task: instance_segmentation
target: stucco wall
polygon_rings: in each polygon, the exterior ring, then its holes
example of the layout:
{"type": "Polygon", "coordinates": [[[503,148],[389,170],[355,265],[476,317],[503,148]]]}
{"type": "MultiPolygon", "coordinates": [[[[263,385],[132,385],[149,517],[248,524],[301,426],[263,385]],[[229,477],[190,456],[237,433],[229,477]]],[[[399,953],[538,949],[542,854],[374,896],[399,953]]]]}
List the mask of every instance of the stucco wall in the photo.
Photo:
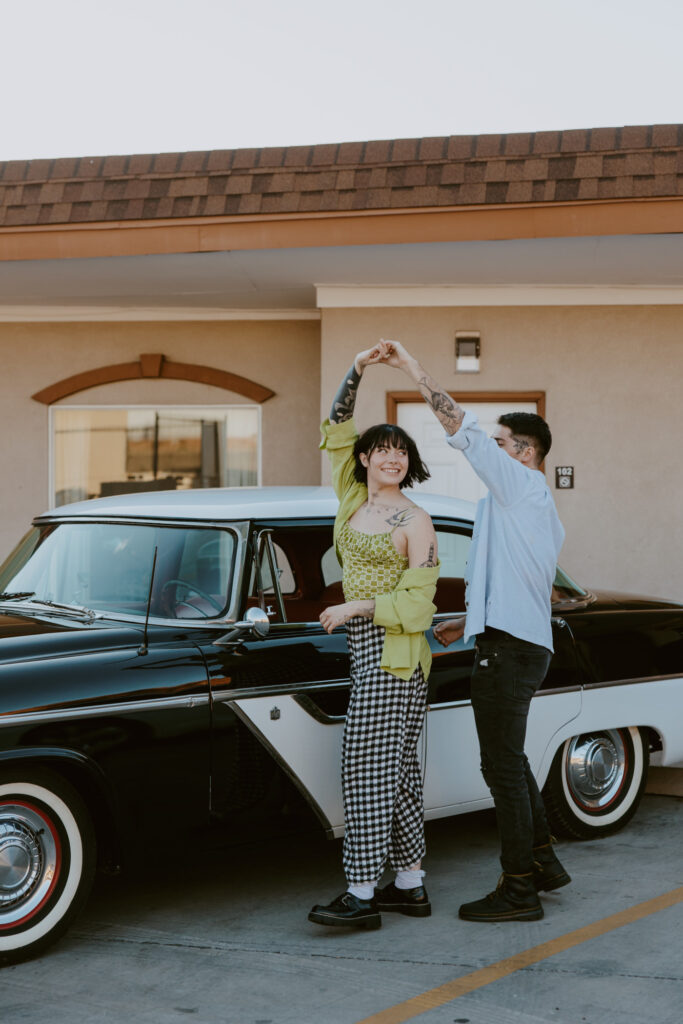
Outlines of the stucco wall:
{"type": "MultiPolygon", "coordinates": [[[[567,535],[561,562],[584,585],[683,599],[683,479],[681,468],[683,353],[683,306],[646,306],[625,308],[597,307],[478,308],[325,310],[322,322],[322,415],[326,415],[338,382],[357,350],[370,346],[378,337],[398,338],[408,345],[445,388],[462,393],[465,406],[467,391],[545,390],[546,414],[555,439],[545,467],[567,535]],[[454,332],[480,330],[482,346],[481,373],[455,374],[454,332]],[[575,466],[575,489],[554,489],[554,466],[575,466]]],[[[360,427],[385,419],[385,393],[390,390],[413,390],[411,382],[396,370],[372,367],[362,383],[356,410],[360,427]]]]}
{"type": "MultiPolygon", "coordinates": [[[[141,353],[163,353],[169,360],[206,365],[239,374],[274,390],[275,396],[262,404],[263,484],[320,483],[320,467],[316,446],[320,387],[319,364],[319,324],[314,321],[230,322],[222,323],[126,323],[0,324],[0,350],[3,371],[0,380],[0,418],[3,440],[0,452],[0,479],[3,483],[2,520],[0,527],[0,559],[27,529],[32,516],[46,509],[52,500],[48,492],[48,407],[31,399],[33,393],[73,374],[111,364],[137,361],[141,353]],[[296,445],[300,438],[313,438],[314,444],[296,445]]],[[[250,404],[250,400],[218,388],[191,382],[149,379],[93,387],[65,400],[65,404],[250,404]]]]}

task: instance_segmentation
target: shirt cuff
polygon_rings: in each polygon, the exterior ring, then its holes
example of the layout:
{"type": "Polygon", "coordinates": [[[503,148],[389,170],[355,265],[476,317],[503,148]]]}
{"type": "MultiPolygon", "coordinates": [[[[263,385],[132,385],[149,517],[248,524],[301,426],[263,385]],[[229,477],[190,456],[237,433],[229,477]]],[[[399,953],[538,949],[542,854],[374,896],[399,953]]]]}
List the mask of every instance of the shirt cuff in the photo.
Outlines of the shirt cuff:
{"type": "Polygon", "coordinates": [[[352,417],[340,423],[334,423],[327,419],[321,424],[321,428],[322,439],[319,446],[322,449],[326,448],[331,450],[345,447],[354,443],[358,435],[356,427],[352,417]]]}
{"type": "Polygon", "coordinates": [[[454,448],[460,450],[466,449],[470,444],[470,438],[467,431],[472,428],[478,428],[478,420],[476,415],[470,411],[466,411],[460,427],[456,433],[452,435],[446,435],[446,440],[449,445],[454,448]]]}

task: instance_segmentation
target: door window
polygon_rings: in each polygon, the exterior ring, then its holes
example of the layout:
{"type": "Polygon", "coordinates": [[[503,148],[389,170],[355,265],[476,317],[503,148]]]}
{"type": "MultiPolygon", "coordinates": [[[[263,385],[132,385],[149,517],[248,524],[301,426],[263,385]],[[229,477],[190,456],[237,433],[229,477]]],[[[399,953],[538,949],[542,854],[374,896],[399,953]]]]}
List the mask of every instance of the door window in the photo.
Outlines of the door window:
{"type": "Polygon", "coordinates": [[[437,584],[436,595],[434,601],[437,607],[437,614],[450,614],[463,613],[465,609],[465,570],[471,544],[471,534],[466,528],[456,529],[436,525],[436,530],[439,558],[441,562],[441,570],[437,584]]]}

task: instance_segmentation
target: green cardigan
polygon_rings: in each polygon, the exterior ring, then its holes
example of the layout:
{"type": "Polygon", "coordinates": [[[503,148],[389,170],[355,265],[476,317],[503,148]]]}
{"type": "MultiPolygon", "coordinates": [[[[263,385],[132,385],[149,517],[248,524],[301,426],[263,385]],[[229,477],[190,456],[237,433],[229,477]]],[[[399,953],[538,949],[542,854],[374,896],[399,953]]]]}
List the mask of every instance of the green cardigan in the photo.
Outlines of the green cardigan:
{"type": "MultiPolygon", "coordinates": [[[[409,568],[405,570],[393,592],[375,597],[374,624],[385,628],[386,632],[380,668],[404,680],[408,680],[419,663],[426,679],[429,674],[432,658],[429,644],[424,634],[431,625],[436,608],[433,602],[440,565],[435,567],[409,568]]],[[[358,434],[352,418],[336,425],[327,419],[321,425],[322,439],[320,447],[327,449],[332,471],[332,483],[339,502],[334,528],[335,547],[341,527],[367,499],[367,486],[356,481],[354,474],[355,462],[353,450],[358,434]]]]}

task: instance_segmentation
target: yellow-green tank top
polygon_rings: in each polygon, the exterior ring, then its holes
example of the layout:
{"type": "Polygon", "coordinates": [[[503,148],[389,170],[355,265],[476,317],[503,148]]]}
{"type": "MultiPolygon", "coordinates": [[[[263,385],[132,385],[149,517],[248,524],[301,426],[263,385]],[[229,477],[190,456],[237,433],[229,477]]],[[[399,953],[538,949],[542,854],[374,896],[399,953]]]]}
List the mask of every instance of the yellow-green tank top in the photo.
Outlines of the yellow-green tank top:
{"type": "Polygon", "coordinates": [[[380,595],[389,593],[395,589],[403,573],[408,568],[408,558],[398,552],[392,540],[391,532],[368,534],[353,530],[348,521],[343,525],[338,538],[338,546],[342,561],[343,571],[343,588],[345,601],[368,600],[380,595]]]}

